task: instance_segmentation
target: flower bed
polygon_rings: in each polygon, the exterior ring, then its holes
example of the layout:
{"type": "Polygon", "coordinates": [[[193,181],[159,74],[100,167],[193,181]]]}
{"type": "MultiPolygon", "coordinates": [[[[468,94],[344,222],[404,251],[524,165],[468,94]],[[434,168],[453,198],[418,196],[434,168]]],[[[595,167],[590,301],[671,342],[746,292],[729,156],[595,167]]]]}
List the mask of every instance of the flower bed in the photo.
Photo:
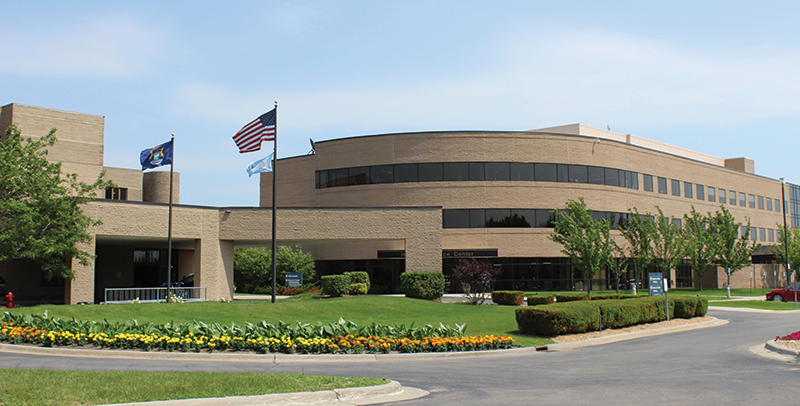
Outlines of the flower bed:
{"type": "Polygon", "coordinates": [[[780,340],[795,341],[800,340],[800,331],[799,331],[780,337],[782,336],[776,336],[775,340],[780,340]]]}
{"type": "MultiPolygon", "coordinates": [[[[260,353],[310,353],[337,354],[401,352],[406,353],[432,352],[471,351],[511,348],[514,343],[513,338],[498,336],[460,336],[463,326],[458,329],[445,327],[422,329],[427,333],[443,332],[454,336],[418,336],[419,329],[405,329],[407,335],[415,335],[419,337],[385,337],[350,334],[315,336],[307,334],[310,326],[298,324],[298,328],[277,330],[284,334],[271,336],[265,333],[269,327],[278,328],[263,322],[263,330],[249,323],[247,328],[239,328],[235,326],[211,328],[203,324],[172,326],[139,325],[135,322],[123,324],[67,322],[45,317],[13,317],[7,313],[0,328],[0,342],[37,344],[50,347],[59,346],[94,346],[103,348],[175,351],[187,352],[216,351],[250,351],[260,353]]],[[[341,321],[314,330],[322,335],[333,330],[332,325],[353,326],[341,321]]],[[[403,329],[392,326],[387,331],[399,331],[403,329]]],[[[374,331],[386,326],[368,326],[374,331]]]]}

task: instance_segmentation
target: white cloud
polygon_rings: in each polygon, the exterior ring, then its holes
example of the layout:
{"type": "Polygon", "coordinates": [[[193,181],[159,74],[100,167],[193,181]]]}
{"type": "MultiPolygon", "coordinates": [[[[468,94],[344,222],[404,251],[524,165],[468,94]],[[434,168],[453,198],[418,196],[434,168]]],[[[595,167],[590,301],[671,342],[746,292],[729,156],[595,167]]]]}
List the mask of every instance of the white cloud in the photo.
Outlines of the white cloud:
{"type": "Polygon", "coordinates": [[[681,44],[601,30],[543,27],[529,31],[506,33],[505,38],[497,38],[492,49],[475,50],[486,53],[487,65],[473,69],[466,75],[456,76],[446,72],[432,72],[415,82],[391,83],[373,87],[344,87],[334,82],[327,88],[311,92],[276,94],[265,88],[242,94],[211,84],[187,84],[178,93],[179,105],[214,120],[232,123],[244,123],[263,110],[271,108],[274,97],[290,107],[282,111],[283,124],[310,129],[340,125],[376,131],[405,129],[483,129],[488,128],[525,129],[576,122],[603,127],[613,121],[633,126],[691,124],[729,125],[750,120],[800,114],[800,104],[797,99],[800,81],[793,72],[800,59],[799,50],[764,48],[732,49],[703,49],[681,44]]]}
{"type": "Polygon", "coordinates": [[[57,23],[45,24],[45,29],[35,26],[27,26],[22,29],[13,30],[8,27],[0,33],[0,54],[5,56],[4,64],[0,64],[0,72],[27,75],[32,74],[54,76],[107,76],[111,77],[140,74],[151,70],[152,60],[163,46],[166,40],[162,34],[131,18],[116,16],[94,16],[80,20],[66,19],[57,23]]]}

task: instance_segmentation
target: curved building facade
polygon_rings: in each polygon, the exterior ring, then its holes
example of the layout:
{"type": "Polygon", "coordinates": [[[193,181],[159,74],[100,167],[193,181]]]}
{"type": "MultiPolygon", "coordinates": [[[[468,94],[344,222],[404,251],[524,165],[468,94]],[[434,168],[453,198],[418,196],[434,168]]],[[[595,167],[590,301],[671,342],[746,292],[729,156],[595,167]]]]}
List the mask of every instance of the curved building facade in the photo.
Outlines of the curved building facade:
{"type": "MultiPolygon", "coordinates": [[[[496,288],[535,290],[578,290],[587,288],[558,245],[547,238],[552,232],[551,210],[563,207],[568,200],[583,198],[596,217],[605,217],[615,224],[632,208],[653,213],[660,207],[666,215],[680,219],[693,208],[701,212],[714,212],[723,204],[741,223],[751,222],[751,237],[764,245],[774,244],[778,236],[777,225],[783,222],[781,181],[754,174],[754,162],[746,158],[723,159],[637,137],[576,124],[530,131],[460,131],[405,133],[355,137],[317,142],[315,154],[278,160],[277,169],[278,207],[358,207],[371,208],[433,206],[442,208],[442,269],[446,274],[459,257],[474,257],[504,268],[496,288]]],[[[349,270],[366,270],[390,291],[396,278],[386,274],[402,272],[403,244],[397,241],[357,241],[304,247],[314,253],[324,274],[349,270]]],[[[780,284],[781,274],[774,262],[748,267],[734,275],[733,285],[740,287],[780,284]]],[[[704,281],[695,280],[687,264],[671,274],[671,282],[678,286],[718,286],[726,280],[718,274],[708,275],[704,281]]],[[[272,174],[261,174],[261,206],[271,206],[272,174]]],[[[604,289],[616,283],[604,272],[593,281],[593,289],[604,289]]]]}

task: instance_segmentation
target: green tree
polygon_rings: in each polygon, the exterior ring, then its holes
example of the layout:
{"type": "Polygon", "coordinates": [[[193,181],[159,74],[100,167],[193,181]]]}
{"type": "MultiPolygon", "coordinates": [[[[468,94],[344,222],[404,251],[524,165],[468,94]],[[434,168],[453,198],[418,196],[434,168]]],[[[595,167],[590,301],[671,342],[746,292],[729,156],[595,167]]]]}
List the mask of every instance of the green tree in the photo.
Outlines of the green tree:
{"type": "Polygon", "coordinates": [[[684,214],[684,233],[687,251],[687,255],[691,261],[694,272],[699,279],[699,287],[702,292],[702,280],[707,271],[714,267],[719,248],[716,224],[712,219],[712,214],[704,215],[696,211],[692,205],[692,210],[689,214],[684,214]]]}
{"type": "Polygon", "coordinates": [[[759,246],[756,242],[750,241],[749,237],[750,233],[750,222],[748,217],[747,221],[747,225],[743,227],[741,223],[735,221],[735,219],[725,207],[721,205],[721,209],[716,212],[712,219],[717,233],[717,256],[715,260],[716,263],[726,269],[727,277],[727,297],[730,297],[730,275],[741,269],[745,266],[751,263],[751,257],[753,253],[759,246]]]}
{"type": "MultiPolygon", "coordinates": [[[[796,228],[790,228],[790,232],[788,234],[784,234],[784,229],[782,225],[778,225],[779,229],[779,244],[768,247],[779,263],[785,264],[788,262],[789,269],[797,275],[800,270],[800,229],[796,228]],[[788,261],[786,260],[787,247],[788,245],[788,261]]],[[[787,274],[787,278],[789,278],[790,274],[787,274]]]]}
{"type": "Polygon", "coordinates": [[[640,214],[637,208],[627,210],[629,213],[627,219],[619,226],[619,232],[626,241],[626,246],[617,248],[621,254],[622,260],[625,265],[624,269],[632,268],[636,282],[643,277],[644,270],[654,261],[654,240],[657,235],[657,230],[655,221],[653,217],[650,213],[640,214]]]}
{"type": "Polygon", "coordinates": [[[654,240],[654,262],[657,268],[661,271],[663,276],[668,278],[671,270],[676,268],[682,261],[686,255],[686,248],[683,234],[681,232],[681,227],[678,225],[673,217],[666,217],[660,207],[656,206],[659,216],[655,219],[657,234],[654,240]]]}
{"type": "Polygon", "coordinates": [[[575,268],[579,270],[588,284],[588,295],[591,295],[591,279],[605,266],[613,266],[613,260],[614,244],[610,237],[610,223],[607,219],[596,220],[591,216],[592,211],[587,208],[583,198],[578,201],[568,200],[565,210],[551,212],[559,218],[554,222],[555,232],[548,237],[553,241],[562,244],[563,248],[561,252],[567,255],[575,268]]]}
{"type": "MultiPolygon", "coordinates": [[[[238,248],[234,250],[234,278],[237,291],[244,293],[256,293],[263,294],[270,293],[272,282],[272,266],[271,251],[265,247],[254,247],[252,248],[238,248]]],[[[312,255],[304,252],[298,247],[280,246],[276,255],[277,267],[276,266],[277,279],[276,286],[283,286],[285,282],[285,272],[303,272],[303,284],[311,283],[316,275],[315,263],[312,255]]]]}
{"type": "Polygon", "coordinates": [[[38,265],[46,278],[58,277],[73,278],[71,263],[74,258],[82,265],[88,265],[93,258],[92,254],[78,248],[76,244],[92,242],[92,238],[87,229],[100,223],[83,213],[83,206],[96,198],[96,191],[114,185],[103,179],[103,172],[92,185],[79,181],[76,174],[61,173],[61,163],[47,161],[48,149],[56,143],[56,128],[38,140],[24,139],[16,125],[11,125],[7,129],[0,145],[0,261],[15,260],[30,260],[38,265]]]}

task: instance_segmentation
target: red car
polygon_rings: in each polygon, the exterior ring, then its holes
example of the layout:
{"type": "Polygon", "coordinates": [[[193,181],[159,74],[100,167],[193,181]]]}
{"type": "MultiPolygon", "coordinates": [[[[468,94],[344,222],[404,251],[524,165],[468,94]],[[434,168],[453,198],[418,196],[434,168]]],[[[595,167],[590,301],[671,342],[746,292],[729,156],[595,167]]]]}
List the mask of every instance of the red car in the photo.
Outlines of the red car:
{"type": "Polygon", "coordinates": [[[796,297],[798,292],[793,286],[789,286],[781,289],[776,289],[769,291],[766,295],[766,299],[778,302],[785,301],[800,301],[800,297],[796,297]]]}

